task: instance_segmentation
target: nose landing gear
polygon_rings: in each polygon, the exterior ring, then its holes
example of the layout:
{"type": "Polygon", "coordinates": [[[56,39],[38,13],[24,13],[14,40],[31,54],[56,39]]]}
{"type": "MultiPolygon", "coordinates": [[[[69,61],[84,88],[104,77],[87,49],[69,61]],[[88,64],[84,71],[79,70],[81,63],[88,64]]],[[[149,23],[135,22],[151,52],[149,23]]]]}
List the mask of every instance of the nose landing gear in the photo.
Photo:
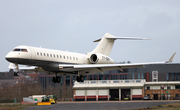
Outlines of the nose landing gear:
{"type": "Polygon", "coordinates": [[[19,69],[19,68],[18,64],[15,64],[15,71],[17,72],[14,72],[14,76],[19,76],[20,75],[18,71],[19,69]]]}
{"type": "Polygon", "coordinates": [[[14,76],[19,76],[20,75],[19,72],[14,72],[14,76]]]}

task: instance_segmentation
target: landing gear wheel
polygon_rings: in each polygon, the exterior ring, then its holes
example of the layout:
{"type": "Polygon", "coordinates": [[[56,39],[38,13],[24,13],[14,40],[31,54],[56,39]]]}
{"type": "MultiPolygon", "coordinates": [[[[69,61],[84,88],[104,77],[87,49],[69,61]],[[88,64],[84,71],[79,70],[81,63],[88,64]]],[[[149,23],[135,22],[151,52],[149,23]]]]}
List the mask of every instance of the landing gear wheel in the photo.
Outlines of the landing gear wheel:
{"type": "Polygon", "coordinates": [[[19,76],[19,72],[14,72],[14,76],[19,76]]]}
{"type": "Polygon", "coordinates": [[[17,74],[18,77],[20,75],[18,71],[17,74]]]}
{"type": "Polygon", "coordinates": [[[81,77],[77,76],[77,82],[80,82],[80,78],[81,77]]]}
{"type": "Polygon", "coordinates": [[[60,83],[61,79],[60,76],[56,76],[58,77],[53,77],[53,79],[52,79],[54,83],[60,83]]]}
{"type": "Polygon", "coordinates": [[[84,82],[84,76],[80,75],[80,81],[83,82],[84,82]]]}
{"type": "Polygon", "coordinates": [[[55,84],[56,82],[56,78],[54,76],[53,79],[52,79],[55,84]]]}
{"type": "Polygon", "coordinates": [[[56,78],[56,82],[59,83],[60,83],[61,79],[60,76],[57,76],[56,78]]]}

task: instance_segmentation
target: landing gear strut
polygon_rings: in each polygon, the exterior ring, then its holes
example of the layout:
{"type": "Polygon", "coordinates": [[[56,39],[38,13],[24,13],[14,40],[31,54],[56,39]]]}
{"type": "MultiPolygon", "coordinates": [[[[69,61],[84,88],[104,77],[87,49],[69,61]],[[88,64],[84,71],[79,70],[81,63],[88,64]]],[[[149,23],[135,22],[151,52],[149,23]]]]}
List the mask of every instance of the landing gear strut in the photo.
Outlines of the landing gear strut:
{"type": "Polygon", "coordinates": [[[61,79],[59,75],[58,77],[56,72],[55,77],[53,77],[53,82],[56,83],[60,83],[61,79]]]}
{"type": "Polygon", "coordinates": [[[15,64],[15,71],[17,72],[14,72],[14,76],[19,76],[20,75],[18,71],[19,69],[19,68],[18,64],[15,64]]]}

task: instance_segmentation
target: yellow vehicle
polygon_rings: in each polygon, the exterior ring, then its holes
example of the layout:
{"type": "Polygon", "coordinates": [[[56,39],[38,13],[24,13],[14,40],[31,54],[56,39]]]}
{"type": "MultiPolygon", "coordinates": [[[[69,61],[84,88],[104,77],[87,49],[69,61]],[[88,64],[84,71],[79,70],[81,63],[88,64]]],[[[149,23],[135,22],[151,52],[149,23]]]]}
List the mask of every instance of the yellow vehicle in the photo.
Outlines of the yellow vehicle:
{"type": "Polygon", "coordinates": [[[46,96],[42,97],[42,102],[51,102],[51,104],[53,104],[57,103],[57,97],[54,95],[48,95],[50,96],[46,96]]]}
{"type": "Polygon", "coordinates": [[[49,103],[50,101],[52,105],[53,104],[57,103],[57,97],[54,95],[49,95],[49,103]]]}

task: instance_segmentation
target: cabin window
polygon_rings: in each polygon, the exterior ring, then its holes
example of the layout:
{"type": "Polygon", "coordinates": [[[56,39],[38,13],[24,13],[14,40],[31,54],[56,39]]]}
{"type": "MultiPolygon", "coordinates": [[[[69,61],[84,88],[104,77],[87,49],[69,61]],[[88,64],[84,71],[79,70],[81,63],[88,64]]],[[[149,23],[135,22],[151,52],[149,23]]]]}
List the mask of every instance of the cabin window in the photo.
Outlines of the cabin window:
{"type": "Polygon", "coordinates": [[[75,60],[75,57],[73,57],[73,60],[75,60]]]}
{"type": "Polygon", "coordinates": [[[63,56],[64,58],[65,60],[65,56],[63,56]]]}
{"type": "Polygon", "coordinates": [[[39,54],[42,56],[42,53],[39,54]]]}
{"type": "Polygon", "coordinates": [[[71,61],[71,57],[70,55],[70,59],[71,61]]]}
{"type": "Polygon", "coordinates": [[[63,58],[61,56],[60,54],[60,58],[63,58]]]}
{"type": "Polygon", "coordinates": [[[68,60],[68,55],[67,58],[68,60]]]}
{"type": "Polygon", "coordinates": [[[46,56],[45,52],[44,55],[45,56],[46,56]]]}
{"type": "Polygon", "coordinates": [[[49,54],[47,52],[47,57],[49,57],[49,54]]]}
{"type": "Polygon", "coordinates": [[[37,52],[37,55],[39,55],[39,52],[37,52]]]}
{"type": "Polygon", "coordinates": [[[55,58],[55,53],[54,56],[55,58]]]}
{"type": "Polygon", "coordinates": [[[50,57],[52,57],[52,54],[50,54],[50,57]]]}
{"type": "Polygon", "coordinates": [[[78,60],[77,56],[76,59],[77,60],[78,60]]]}
{"type": "Polygon", "coordinates": [[[58,54],[57,57],[58,58],[59,58],[58,54]]]}

